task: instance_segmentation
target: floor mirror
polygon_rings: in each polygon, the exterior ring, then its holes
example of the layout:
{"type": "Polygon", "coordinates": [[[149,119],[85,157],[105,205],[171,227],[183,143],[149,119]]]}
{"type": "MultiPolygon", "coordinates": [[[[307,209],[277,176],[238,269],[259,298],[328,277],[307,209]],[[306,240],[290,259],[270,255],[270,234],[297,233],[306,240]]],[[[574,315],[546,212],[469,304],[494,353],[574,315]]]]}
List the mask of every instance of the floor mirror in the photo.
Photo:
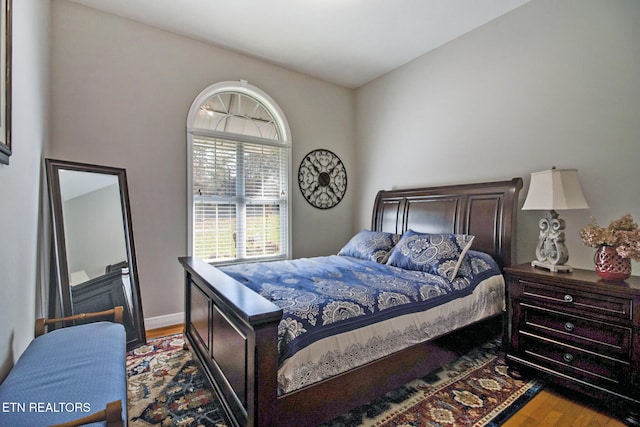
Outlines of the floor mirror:
{"type": "Polygon", "coordinates": [[[126,331],[128,349],[134,348],[146,342],[135,253],[133,233],[125,169],[51,159],[45,159],[52,223],[52,242],[51,283],[49,295],[49,316],[69,315],[106,310],[121,305],[124,309],[124,324],[126,331]]]}

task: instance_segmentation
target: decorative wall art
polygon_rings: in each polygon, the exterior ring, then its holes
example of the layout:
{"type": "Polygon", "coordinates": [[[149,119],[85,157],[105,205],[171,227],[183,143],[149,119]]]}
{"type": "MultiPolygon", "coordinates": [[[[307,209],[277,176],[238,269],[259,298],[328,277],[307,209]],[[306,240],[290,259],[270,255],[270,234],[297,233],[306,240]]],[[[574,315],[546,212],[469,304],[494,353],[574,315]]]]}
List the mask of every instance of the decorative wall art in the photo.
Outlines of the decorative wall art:
{"type": "Polygon", "coordinates": [[[9,158],[12,152],[11,139],[11,61],[12,39],[12,0],[0,0],[0,7],[1,11],[0,22],[0,122],[0,163],[9,164],[9,158]]]}
{"type": "Polygon", "coordinates": [[[345,167],[339,157],[329,150],[323,149],[318,149],[310,152],[303,159],[299,167],[298,175],[299,187],[305,199],[313,206],[320,209],[328,209],[333,207],[339,203],[345,195],[347,184],[347,175],[345,167]]]}

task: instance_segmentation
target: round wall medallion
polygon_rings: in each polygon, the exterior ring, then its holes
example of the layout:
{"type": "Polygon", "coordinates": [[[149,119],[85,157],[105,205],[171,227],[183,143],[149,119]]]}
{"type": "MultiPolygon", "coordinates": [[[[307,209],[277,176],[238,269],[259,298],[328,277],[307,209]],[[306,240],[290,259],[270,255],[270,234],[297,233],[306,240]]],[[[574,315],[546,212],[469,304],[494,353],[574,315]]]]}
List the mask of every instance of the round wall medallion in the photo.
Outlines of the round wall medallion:
{"type": "Polygon", "coordinates": [[[320,209],[328,209],[338,204],[342,199],[346,191],[347,181],[347,175],[346,170],[342,162],[333,152],[323,149],[317,149],[307,154],[303,159],[300,165],[298,173],[299,186],[302,193],[306,200],[313,206],[320,209]]]}

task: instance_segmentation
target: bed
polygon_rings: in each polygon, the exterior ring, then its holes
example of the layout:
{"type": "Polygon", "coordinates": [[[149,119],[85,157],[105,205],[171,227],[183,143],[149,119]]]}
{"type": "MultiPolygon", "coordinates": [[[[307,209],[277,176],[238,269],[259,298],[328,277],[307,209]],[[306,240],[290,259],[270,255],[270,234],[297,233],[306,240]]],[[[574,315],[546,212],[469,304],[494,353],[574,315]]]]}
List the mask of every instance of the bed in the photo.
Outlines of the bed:
{"type": "MultiPolygon", "coordinates": [[[[289,307],[273,295],[288,293],[281,288],[291,280],[289,276],[273,275],[282,279],[269,282],[268,290],[248,282],[260,272],[267,274],[273,264],[240,268],[216,268],[194,257],[179,258],[185,272],[185,338],[219,397],[232,423],[239,426],[307,426],[318,425],[405,383],[434,370],[455,359],[467,349],[469,330],[479,339],[498,334],[504,325],[504,283],[500,271],[514,261],[516,208],[522,179],[504,181],[400,190],[380,191],[375,198],[370,232],[394,235],[401,241],[412,232],[474,237],[465,248],[464,259],[479,258],[482,264],[493,262],[498,272],[479,279],[465,289],[461,274],[450,277],[449,286],[463,298],[447,297],[445,280],[431,292],[441,302],[428,309],[395,309],[403,320],[420,316],[421,325],[431,324],[429,319],[441,319],[435,329],[422,327],[422,335],[390,352],[387,345],[384,351],[328,375],[297,381],[295,372],[314,372],[309,361],[293,362],[295,356],[282,345],[283,325],[292,318],[289,307]],[[500,304],[478,304],[478,290],[486,287],[500,298],[500,304]],[[459,321],[450,321],[442,328],[442,319],[451,319],[455,310],[470,312],[459,321]],[[467,306],[454,306],[465,299],[467,306]],[[486,307],[482,312],[475,310],[479,306],[486,307]]],[[[343,277],[351,269],[354,275],[363,276],[374,270],[386,269],[387,262],[357,263],[349,256],[334,256],[284,262],[284,270],[303,267],[314,271],[318,264],[326,264],[330,277],[343,277]]],[[[307,342],[295,353],[310,353],[320,367],[324,356],[304,349],[325,347],[335,336],[319,331],[320,340],[307,342]]],[[[395,264],[392,273],[406,279],[416,274],[404,272],[395,264]]],[[[355,333],[352,328],[338,330],[339,338],[355,333]]],[[[397,318],[384,313],[385,322],[397,322],[397,318]]],[[[364,326],[371,330],[387,323],[374,323],[364,326]]],[[[402,298],[394,289],[394,301],[402,298]]],[[[457,263],[462,273],[467,267],[457,263]]],[[[364,340],[360,348],[369,348],[364,340]]]]}

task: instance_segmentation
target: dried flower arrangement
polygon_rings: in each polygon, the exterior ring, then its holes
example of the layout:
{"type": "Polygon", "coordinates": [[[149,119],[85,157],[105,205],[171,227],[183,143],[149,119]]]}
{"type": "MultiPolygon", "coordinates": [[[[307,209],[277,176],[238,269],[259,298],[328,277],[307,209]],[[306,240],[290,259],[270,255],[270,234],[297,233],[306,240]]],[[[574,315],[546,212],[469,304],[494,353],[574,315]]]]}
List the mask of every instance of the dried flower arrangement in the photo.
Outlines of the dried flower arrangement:
{"type": "Polygon", "coordinates": [[[616,247],[616,251],[622,258],[629,258],[640,263],[640,229],[638,225],[630,214],[626,214],[619,219],[611,222],[608,227],[600,227],[594,219],[585,227],[580,232],[580,236],[584,244],[591,247],[608,246],[616,247]]]}

